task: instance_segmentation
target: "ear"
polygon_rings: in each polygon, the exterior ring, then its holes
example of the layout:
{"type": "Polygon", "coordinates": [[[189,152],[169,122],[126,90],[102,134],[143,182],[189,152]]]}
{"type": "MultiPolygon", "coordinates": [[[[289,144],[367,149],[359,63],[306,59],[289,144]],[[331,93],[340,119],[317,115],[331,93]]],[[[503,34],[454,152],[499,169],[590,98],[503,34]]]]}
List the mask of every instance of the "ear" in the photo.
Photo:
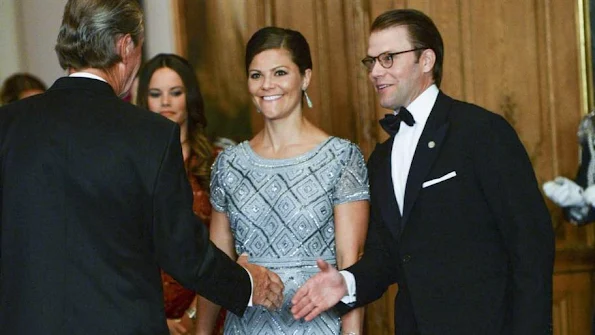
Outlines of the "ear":
{"type": "Polygon", "coordinates": [[[117,47],[117,51],[121,58],[123,63],[126,64],[129,62],[133,54],[135,47],[134,43],[130,34],[126,34],[118,38],[116,46],[117,47]]]}
{"type": "Polygon", "coordinates": [[[422,65],[422,69],[424,73],[432,72],[434,66],[436,61],[436,57],[435,52],[431,49],[425,49],[422,53],[420,57],[420,64],[422,65]]]}
{"type": "Polygon", "coordinates": [[[311,69],[306,69],[302,79],[302,90],[305,91],[308,87],[310,83],[312,71],[311,69]]]}

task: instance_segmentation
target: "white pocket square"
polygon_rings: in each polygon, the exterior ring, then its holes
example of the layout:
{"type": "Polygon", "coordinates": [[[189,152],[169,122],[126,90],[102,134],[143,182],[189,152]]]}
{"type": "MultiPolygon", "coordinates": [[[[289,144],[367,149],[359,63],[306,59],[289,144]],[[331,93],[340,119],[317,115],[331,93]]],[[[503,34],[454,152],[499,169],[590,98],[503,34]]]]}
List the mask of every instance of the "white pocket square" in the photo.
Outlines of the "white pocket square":
{"type": "Polygon", "coordinates": [[[455,170],[441,177],[427,181],[422,184],[422,188],[426,188],[428,187],[444,181],[455,177],[457,175],[455,170]]]}

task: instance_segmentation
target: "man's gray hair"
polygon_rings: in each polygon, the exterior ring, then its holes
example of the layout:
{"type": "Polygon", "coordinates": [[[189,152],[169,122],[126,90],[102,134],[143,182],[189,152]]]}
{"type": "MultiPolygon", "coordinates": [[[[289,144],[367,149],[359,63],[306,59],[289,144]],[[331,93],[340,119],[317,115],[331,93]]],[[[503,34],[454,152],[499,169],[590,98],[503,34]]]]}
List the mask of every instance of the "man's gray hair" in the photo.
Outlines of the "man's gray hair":
{"type": "Polygon", "coordinates": [[[142,10],[138,0],[69,0],[65,6],[62,23],[59,32],[55,49],[62,69],[72,69],[95,68],[105,70],[122,60],[117,51],[116,41],[122,36],[129,34],[136,47],[144,36],[144,26],[142,10]]]}

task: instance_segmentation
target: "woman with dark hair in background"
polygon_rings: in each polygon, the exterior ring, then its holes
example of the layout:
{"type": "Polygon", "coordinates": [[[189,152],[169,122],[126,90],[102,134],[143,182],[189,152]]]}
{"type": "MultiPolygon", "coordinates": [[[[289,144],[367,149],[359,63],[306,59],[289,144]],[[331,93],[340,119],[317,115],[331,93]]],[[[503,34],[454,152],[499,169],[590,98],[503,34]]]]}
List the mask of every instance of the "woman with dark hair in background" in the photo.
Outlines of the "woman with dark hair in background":
{"type": "Polygon", "coordinates": [[[39,78],[27,73],[16,73],[6,79],[3,84],[2,88],[0,91],[0,105],[4,105],[30,96],[42,93],[46,91],[46,86],[39,78]]]}
{"type": "MultiPolygon", "coordinates": [[[[248,89],[255,106],[264,119],[264,128],[250,140],[224,150],[216,159],[211,177],[211,201],[213,209],[210,231],[212,241],[232,258],[247,254],[250,262],[269,268],[280,276],[285,286],[283,307],[273,312],[259,307],[249,307],[242,318],[228,313],[224,328],[224,334],[361,334],[363,309],[356,309],[342,319],[333,311],[326,312],[309,322],[294,320],[290,311],[293,294],[307,279],[318,271],[315,260],[322,259],[341,269],[355,263],[363,249],[367,227],[369,202],[367,170],[359,147],[349,141],[328,135],[305,118],[303,106],[314,107],[306,92],[313,72],[309,46],[303,35],[296,31],[269,26],[256,32],[248,43],[245,57],[248,89]]],[[[196,335],[206,335],[212,329],[218,306],[200,297],[196,335]]]]}
{"type": "MultiPolygon", "coordinates": [[[[197,79],[193,68],[185,58],[172,54],[159,54],[148,61],[139,72],[138,81],[137,104],[153,112],[158,113],[177,123],[180,127],[180,139],[184,161],[190,183],[192,187],[194,199],[193,208],[195,213],[205,224],[209,224],[211,212],[211,206],[209,202],[209,187],[211,167],[214,159],[214,149],[205,135],[206,121],[202,97],[197,79]]],[[[167,322],[171,334],[186,334],[193,330],[196,313],[196,296],[194,292],[183,287],[169,275],[162,271],[162,276],[167,322]]],[[[219,325],[223,322],[224,311],[220,315],[219,325]]],[[[219,334],[220,327],[216,327],[212,334],[219,334]]]]}

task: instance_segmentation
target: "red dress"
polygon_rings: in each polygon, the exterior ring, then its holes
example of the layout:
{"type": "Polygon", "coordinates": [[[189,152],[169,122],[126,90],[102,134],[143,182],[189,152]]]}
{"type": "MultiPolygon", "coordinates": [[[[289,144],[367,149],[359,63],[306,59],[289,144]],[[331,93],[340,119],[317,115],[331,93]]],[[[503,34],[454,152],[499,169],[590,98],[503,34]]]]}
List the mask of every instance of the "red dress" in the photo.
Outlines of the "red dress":
{"type": "MultiPolygon", "coordinates": [[[[166,319],[178,319],[182,317],[193,301],[195,296],[195,292],[187,289],[180,284],[173,278],[165,272],[161,271],[163,287],[166,319]]],[[[187,168],[188,177],[193,193],[193,211],[204,223],[208,227],[210,223],[211,207],[209,200],[209,194],[200,185],[197,177],[191,174],[187,168]]],[[[222,334],[223,324],[225,316],[225,311],[221,310],[214,330],[212,335],[217,335],[222,334]]],[[[193,155],[189,159],[191,164],[198,158],[193,155]]]]}

